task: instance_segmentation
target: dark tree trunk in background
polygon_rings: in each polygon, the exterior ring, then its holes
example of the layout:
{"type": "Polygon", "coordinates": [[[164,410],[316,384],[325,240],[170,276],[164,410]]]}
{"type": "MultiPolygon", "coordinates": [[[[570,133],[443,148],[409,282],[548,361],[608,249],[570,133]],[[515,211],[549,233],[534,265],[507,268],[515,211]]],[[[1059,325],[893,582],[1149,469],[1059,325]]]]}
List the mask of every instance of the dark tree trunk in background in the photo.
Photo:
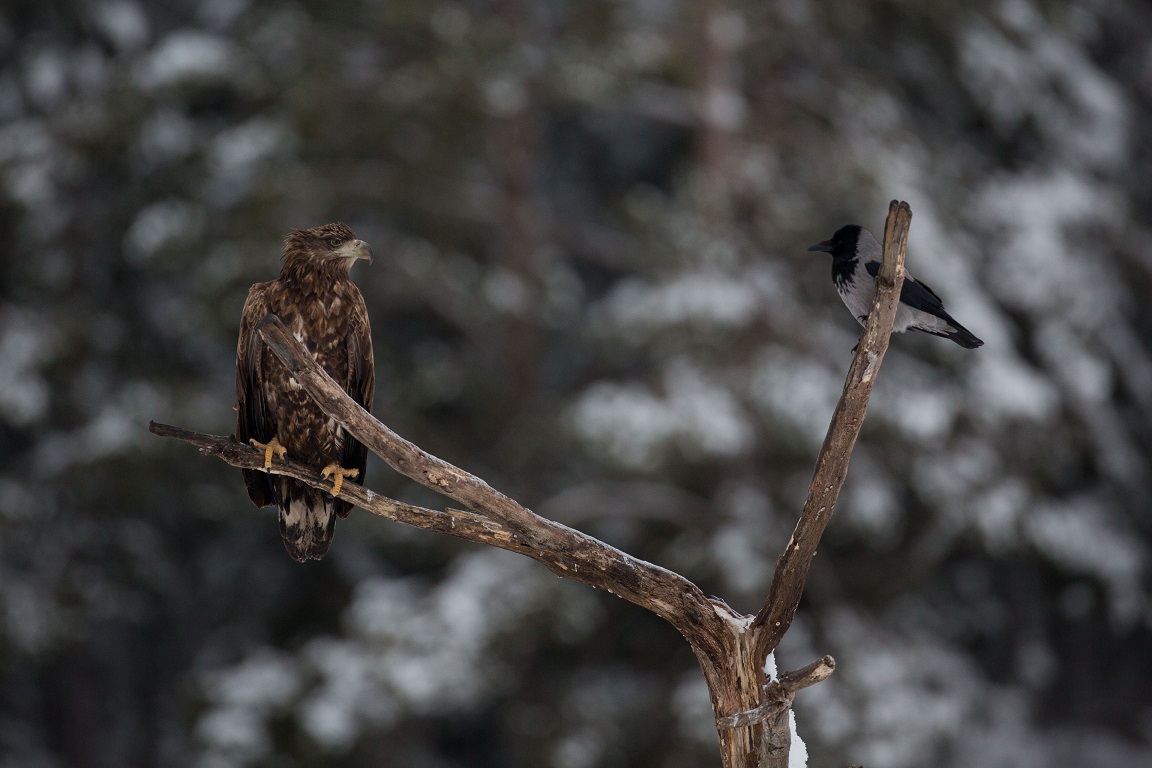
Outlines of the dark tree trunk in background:
{"type": "Polygon", "coordinates": [[[547,239],[548,213],[538,186],[541,114],[537,81],[543,62],[543,42],[539,27],[534,21],[534,5],[526,0],[500,0],[498,7],[506,35],[505,67],[500,79],[491,84],[487,97],[490,116],[488,127],[489,164],[496,174],[497,190],[493,269],[490,288],[501,308],[497,345],[504,410],[517,409],[523,397],[536,390],[538,366],[544,343],[540,321],[542,290],[540,256],[547,239]]]}
{"type": "Polygon", "coordinates": [[[709,209],[719,217],[727,217],[737,185],[734,165],[739,131],[743,121],[743,101],[738,88],[738,55],[744,32],[742,17],[723,0],[705,0],[698,8],[699,23],[694,25],[699,53],[696,59],[694,110],[696,121],[696,146],[695,159],[699,186],[709,209]]]}

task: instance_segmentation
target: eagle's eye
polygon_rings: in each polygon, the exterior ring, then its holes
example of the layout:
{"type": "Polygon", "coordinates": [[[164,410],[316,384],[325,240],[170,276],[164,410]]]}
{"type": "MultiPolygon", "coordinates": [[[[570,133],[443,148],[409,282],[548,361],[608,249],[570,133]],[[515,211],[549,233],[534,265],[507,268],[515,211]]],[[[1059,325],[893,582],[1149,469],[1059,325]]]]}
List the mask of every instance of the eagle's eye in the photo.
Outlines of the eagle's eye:
{"type": "Polygon", "coordinates": [[[342,242],[341,238],[337,237],[330,237],[327,242],[333,248],[337,248],[342,242]]]}

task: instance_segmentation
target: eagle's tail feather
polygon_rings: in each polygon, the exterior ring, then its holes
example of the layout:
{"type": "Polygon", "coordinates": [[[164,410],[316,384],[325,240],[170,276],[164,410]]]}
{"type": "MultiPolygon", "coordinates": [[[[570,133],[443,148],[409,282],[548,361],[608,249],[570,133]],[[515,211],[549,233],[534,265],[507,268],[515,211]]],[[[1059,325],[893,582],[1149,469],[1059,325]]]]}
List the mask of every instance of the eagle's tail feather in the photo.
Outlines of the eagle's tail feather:
{"type": "Polygon", "coordinates": [[[336,516],[329,497],[322,492],[301,484],[292,483],[281,497],[278,503],[280,529],[285,548],[295,561],[304,562],[310,559],[320,560],[328,551],[333,539],[336,516]]]}
{"type": "Polygon", "coordinates": [[[258,507],[264,507],[273,504],[274,498],[270,477],[266,472],[255,470],[242,470],[245,483],[251,500],[258,507]]]}

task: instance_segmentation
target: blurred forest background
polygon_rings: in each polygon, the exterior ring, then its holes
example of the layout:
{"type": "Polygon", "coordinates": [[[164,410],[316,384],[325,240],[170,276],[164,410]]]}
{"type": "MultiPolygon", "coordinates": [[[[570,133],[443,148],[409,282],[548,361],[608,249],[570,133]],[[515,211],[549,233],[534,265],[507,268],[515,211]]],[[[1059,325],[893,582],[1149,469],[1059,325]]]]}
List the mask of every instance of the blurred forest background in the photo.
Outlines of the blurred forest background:
{"type": "MultiPolygon", "coordinates": [[[[234,338],[248,285],[276,276],[285,231],[343,219],[376,249],[376,263],[353,270],[372,314],[377,366],[376,414],[400,433],[542,512],[687,576],[746,613],[755,611],[794,523],[859,330],[832,291],[827,256],[803,250],[849,221],[881,232],[888,199],[908,199],[914,212],[908,264],[987,345],[971,353],[936,337],[896,336],[798,620],[777,654],[782,669],[831,653],[840,665],[831,680],[799,695],[796,714],[814,766],[1150,766],[1152,754],[1152,5],[1117,1],[599,0],[5,0],[0,26],[0,766],[704,767],[720,762],[705,689],[690,648],[667,624],[614,597],[560,580],[523,558],[352,514],[323,563],[298,566],[283,551],[273,513],[250,506],[238,471],[146,433],[149,418],[224,435],[234,431],[234,338]]],[[[410,502],[444,504],[371,458],[367,485],[410,502]]]]}

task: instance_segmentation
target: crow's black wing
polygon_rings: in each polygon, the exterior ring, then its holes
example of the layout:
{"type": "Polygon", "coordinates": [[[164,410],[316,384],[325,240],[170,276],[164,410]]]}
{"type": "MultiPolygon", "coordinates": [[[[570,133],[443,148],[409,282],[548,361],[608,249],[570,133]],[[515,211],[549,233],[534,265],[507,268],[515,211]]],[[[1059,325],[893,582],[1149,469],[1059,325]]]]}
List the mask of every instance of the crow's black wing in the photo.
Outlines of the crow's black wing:
{"type": "MultiPolygon", "coordinates": [[[[910,307],[940,317],[947,317],[942,301],[936,293],[926,284],[916,280],[906,273],[902,286],[900,302],[910,307]]],[[[865,264],[865,268],[872,277],[876,278],[880,266],[880,262],[875,261],[865,264]]]]}

